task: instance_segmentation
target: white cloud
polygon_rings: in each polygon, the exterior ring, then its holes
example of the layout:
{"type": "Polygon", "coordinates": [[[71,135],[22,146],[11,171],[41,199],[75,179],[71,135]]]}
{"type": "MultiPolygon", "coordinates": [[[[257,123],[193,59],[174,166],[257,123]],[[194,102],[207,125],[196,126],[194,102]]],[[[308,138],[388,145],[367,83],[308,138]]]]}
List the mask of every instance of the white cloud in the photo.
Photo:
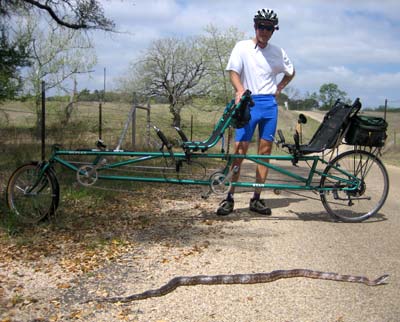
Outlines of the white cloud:
{"type": "MultiPolygon", "coordinates": [[[[292,85],[304,93],[308,91],[317,91],[323,83],[334,82],[351,97],[361,96],[366,105],[378,105],[385,98],[399,99],[398,90],[400,86],[400,22],[397,16],[400,11],[400,2],[393,0],[380,1],[376,0],[329,1],[317,0],[288,0],[273,4],[280,20],[280,30],[273,35],[272,42],[284,48],[295,64],[297,73],[292,85]]],[[[205,26],[211,23],[222,29],[233,25],[250,36],[254,34],[252,18],[257,10],[270,4],[263,1],[244,2],[240,0],[232,0],[228,2],[223,0],[138,0],[104,1],[104,10],[106,15],[115,20],[120,30],[130,32],[130,34],[116,34],[110,37],[98,32],[95,36],[99,64],[97,69],[102,75],[103,67],[107,67],[108,79],[112,87],[112,78],[121,76],[128,67],[130,62],[136,57],[155,39],[168,36],[183,36],[201,34],[205,26]]],[[[99,80],[85,87],[103,88],[98,76],[99,80]]]]}

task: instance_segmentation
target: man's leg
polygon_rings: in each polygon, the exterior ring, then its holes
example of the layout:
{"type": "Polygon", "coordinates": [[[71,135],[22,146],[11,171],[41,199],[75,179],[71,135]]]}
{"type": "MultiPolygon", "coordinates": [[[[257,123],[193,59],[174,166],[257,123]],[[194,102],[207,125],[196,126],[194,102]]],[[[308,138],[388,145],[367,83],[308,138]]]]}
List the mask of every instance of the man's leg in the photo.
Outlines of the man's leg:
{"type": "MultiPolygon", "coordinates": [[[[250,142],[246,142],[242,141],[244,142],[235,142],[235,154],[245,155],[247,153],[249,146],[250,142]]],[[[237,182],[240,176],[241,165],[243,161],[243,159],[242,158],[238,158],[233,161],[232,165],[231,170],[235,167],[238,167],[238,171],[237,172],[233,174],[231,181],[233,182],[237,182]]],[[[231,186],[230,191],[228,191],[232,194],[234,193],[235,187],[231,186]]]]}
{"type": "MultiPolygon", "coordinates": [[[[260,139],[258,150],[258,154],[261,155],[270,155],[272,151],[273,142],[262,139],[260,139]]],[[[259,164],[257,165],[256,176],[256,183],[265,183],[268,173],[268,167],[267,167],[263,165],[259,164]]],[[[262,188],[257,188],[256,187],[255,192],[260,194],[262,190],[262,188]]],[[[268,163],[269,163],[269,160],[263,160],[268,163]]]]}
{"type": "MultiPolygon", "coordinates": [[[[220,204],[216,214],[222,216],[230,214],[233,210],[234,206],[234,202],[233,195],[236,187],[231,186],[227,196],[220,204]]],[[[237,182],[240,176],[240,168],[243,161],[242,157],[237,159],[234,159],[231,167],[231,171],[235,167],[237,167],[237,172],[233,173],[231,180],[233,182],[237,182]]],[[[239,154],[243,155],[247,153],[249,146],[249,142],[241,141],[243,142],[235,142],[235,154],[239,154]]]]}
{"type": "MultiPolygon", "coordinates": [[[[250,210],[251,210],[263,215],[271,215],[271,209],[267,207],[265,201],[260,198],[262,188],[256,187],[253,197],[250,201],[250,210]]],[[[260,139],[258,150],[258,155],[270,155],[272,150],[272,142],[264,139],[260,139]]],[[[268,167],[265,166],[258,163],[256,173],[256,183],[261,183],[261,184],[265,183],[268,173],[268,167]]],[[[269,160],[264,160],[265,162],[269,162],[269,160]]]]}

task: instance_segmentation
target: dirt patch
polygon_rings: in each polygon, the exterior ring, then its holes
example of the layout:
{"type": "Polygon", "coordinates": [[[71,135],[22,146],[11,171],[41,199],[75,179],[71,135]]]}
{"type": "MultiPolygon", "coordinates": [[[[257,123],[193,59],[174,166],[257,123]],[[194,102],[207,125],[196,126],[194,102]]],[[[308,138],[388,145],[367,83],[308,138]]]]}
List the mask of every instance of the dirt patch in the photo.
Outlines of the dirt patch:
{"type": "Polygon", "coordinates": [[[86,201],[70,201],[68,205],[61,205],[58,217],[35,227],[27,228],[11,237],[3,231],[0,236],[0,321],[60,321],[80,318],[86,320],[90,314],[81,309],[80,303],[94,296],[106,296],[110,294],[119,294],[125,290],[114,288],[126,281],[129,274],[134,284],[139,285],[164,268],[199,254],[210,245],[206,238],[216,238],[221,232],[221,224],[210,216],[214,211],[215,204],[200,198],[201,190],[179,186],[165,186],[155,189],[153,187],[133,195],[122,193],[104,208],[100,209],[87,207],[86,201]],[[177,193],[181,199],[176,198],[177,193]]]}

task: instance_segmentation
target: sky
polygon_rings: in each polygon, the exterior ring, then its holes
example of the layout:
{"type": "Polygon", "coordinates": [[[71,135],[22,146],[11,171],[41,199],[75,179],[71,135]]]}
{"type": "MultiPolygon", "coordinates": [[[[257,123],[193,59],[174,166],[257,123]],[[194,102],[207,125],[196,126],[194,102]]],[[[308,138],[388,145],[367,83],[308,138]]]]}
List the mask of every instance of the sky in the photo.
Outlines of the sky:
{"type": "Polygon", "coordinates": [[[290,85],[303,96],[307,93],[318,92],[321,85],[325,83],[335,83],[353,100],[359,96],[364,107],[376,107],[384,104],[387,98],[389,106],[400,107],[400,17],[400,1],[396,0],[338,0],[332,1],[314,0],[257,1],[229,0],[101,0],[105,15],[114,20],[120,33],[108,34],[99,30],[92,34],[98,60],[90,79],[82,79],[80,86],[91,90],[104,88],[104,68],[106,72],[106,90],[116,88],[117,79],[127,74],[130,63],[143,53],[153,40],[166,37],[184,37],[203,34],[206,26],[213,23],[220,31],[233,26],[245,33],[247,38],[254,36],[253,17],[260,8],[271,8],[278,14],[280,29],[275,32],[270,42],[284,49],[295,66],[296,75],[290,85]]]}

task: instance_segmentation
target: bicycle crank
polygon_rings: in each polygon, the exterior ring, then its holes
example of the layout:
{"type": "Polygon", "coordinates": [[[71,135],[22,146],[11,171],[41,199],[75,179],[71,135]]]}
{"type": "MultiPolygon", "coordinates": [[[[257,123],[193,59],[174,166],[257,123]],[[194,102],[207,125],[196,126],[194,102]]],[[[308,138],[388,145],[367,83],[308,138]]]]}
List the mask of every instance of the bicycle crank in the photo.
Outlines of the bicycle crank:
{"type": "Polygon", "coordinates": [[[98,175],[97,170],[94,166],[88,165],[84,165],[77,169],[76,176],[78,183],[84,186],[90,186],[94,185],[97,181],[98,179],[98,175]]]}

